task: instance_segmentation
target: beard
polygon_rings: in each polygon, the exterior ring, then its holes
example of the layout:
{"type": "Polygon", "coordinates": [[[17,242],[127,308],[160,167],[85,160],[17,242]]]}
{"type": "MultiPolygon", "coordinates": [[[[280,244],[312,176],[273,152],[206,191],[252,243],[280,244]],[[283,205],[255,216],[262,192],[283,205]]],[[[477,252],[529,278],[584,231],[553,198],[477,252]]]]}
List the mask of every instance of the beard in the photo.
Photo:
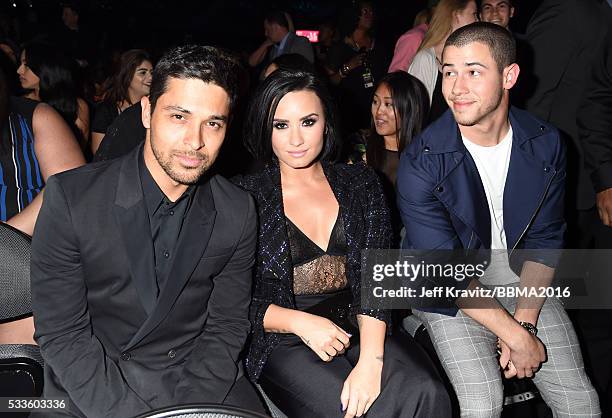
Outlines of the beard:
{"type": "Polygon", "coordinates": [[[477,109],[476,108],[474,112],[470,112],[467,114],[458,113],[453,110],[452,101],[449,105],[453,111],[454,116],[456,121],[459,125],[466,126],[473,126],[480,122],[487,116],[495,111],[500,105],[502,101],[503,97],[503,91],[497,89],[497,94],[488,101],[482,103],[481,107],[477,109]]]}
{"type": "Polygon", "coordinates": [[[152,131],[150,134],[151,149],[157,161],[162,168],[171,179],[176,182],[183,185],[194,185],[210,167],[211,163],[207,153],[195,151],[170,151],[167,155],[157,148],[152,131]],[[186,167],[181,165],[179,161],[173,158],[175,156],[185,156],[189,158],[200,159],[202,163],[195,167],[186,167]]]}

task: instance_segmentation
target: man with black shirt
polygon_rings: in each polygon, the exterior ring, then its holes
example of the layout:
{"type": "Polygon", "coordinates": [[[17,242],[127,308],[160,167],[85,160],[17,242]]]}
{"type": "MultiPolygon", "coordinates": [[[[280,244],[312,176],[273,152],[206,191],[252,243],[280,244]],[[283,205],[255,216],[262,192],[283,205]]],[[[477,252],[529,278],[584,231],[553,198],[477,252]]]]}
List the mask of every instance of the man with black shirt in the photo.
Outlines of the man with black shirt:
{"type": "Polygon", "coordinates": [[[251,197],[221,177],[207,174],[222,145],[237,94],[237,61],[212,47],[187,46],[174,49],[161,59],[154,71],[150,96],[142,99],[142,122],[146,129],[145,143],[120,159],[91,165],[49,178],[44,203],[37,221],[32,248],[32,299],[37,339],[45,359],[45,398],[69,398],[67,415],[104,417],[133,416],[160,407],[198,402],[235,405],[262,411],[257,395],[243,374],[240,355],[250,328],[248,313],[256,236],[256,215],[251,197]]]}

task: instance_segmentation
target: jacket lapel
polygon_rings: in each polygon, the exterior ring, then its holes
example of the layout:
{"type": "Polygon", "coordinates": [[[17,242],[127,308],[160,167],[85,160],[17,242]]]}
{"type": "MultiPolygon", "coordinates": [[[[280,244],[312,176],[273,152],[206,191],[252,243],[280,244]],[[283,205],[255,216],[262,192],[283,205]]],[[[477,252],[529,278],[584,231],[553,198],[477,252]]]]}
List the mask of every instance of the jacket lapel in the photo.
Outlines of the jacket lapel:
{"type": "Polygon", "coordinates": [[[132,152],[131,156],[124,159],[121,165],[113,209],[118,224],[129,265],[129,269],[140,300],[147,314],[150,315],[156,305],[156,294],[154,260],[154,252],[148,216],[144,200],[140,178],[139,169],[141,146],[132,152]]]}
{"type": "Polygon", "coordinates": [[[490,247],[491,239],[491,223],[487,200],[482,181],[474,161],[463,143],[458,126],[450,110],[449,110],[435,123],[435,133],[426,138],[427,146],[429,154],[452,154],[453,167],[446,169],[446,176],[434,187],[433,192],[449,211],[475,232],[485,248],[490,247]],[[450,141],[446,135],[451,135],[450,141]],[[470,195],[470,199],[465,198],[470,195]]]}
{"type": "Polygon", "coordinates": [[[459,161],[457,165],[434,189],[434,193],[445,205],[450,211],[472,229],[486,248],[490,247],[491,241],[491,222],[487,199],[479,173],[475,164],[467,149],[463,154],[459,153],[455,153],[459,161]],[[465,196],[470,196],[470,199],[466,199],[465,196]]]}
{"type": "Polygon", "coordinates": [[[200,261],[208,243],[213,230],[216,213],[210,179],[197,187],[192,205],[184,220],[175,252],[176,256],[172,262],[169,276],[164,287],[160,293],[158,302],[148,319],[134,336],[125,349],[129,349],[139,342],[154,329],[166,317],[200,261]]]}

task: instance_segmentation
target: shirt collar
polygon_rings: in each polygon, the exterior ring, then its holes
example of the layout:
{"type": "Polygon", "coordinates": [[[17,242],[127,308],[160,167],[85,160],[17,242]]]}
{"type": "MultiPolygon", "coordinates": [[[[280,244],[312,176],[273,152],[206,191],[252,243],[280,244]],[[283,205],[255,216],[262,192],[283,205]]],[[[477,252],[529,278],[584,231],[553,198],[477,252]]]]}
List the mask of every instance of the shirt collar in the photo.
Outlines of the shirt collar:
{"type": "Polygon", "coordinates": [[[141,153],[139,159],[139,167],[141,184],[146,205],[149,216],[153,216],[165,200],[173,206],[183,199],[189,199],[188,208],[190,205],[194,192],[195,187],[191,184],[186,191],[174,202],[167,198],[167,197],[159,187],[152,176],[144,161],[143,153],[141,153]]]}
{"type": "Polygon", "coordinates": [[[279,43],[277,47],[279,51],[282,51],[284,47],[291,32],[288,32],[283,38],[280,43],[279,43]]]}

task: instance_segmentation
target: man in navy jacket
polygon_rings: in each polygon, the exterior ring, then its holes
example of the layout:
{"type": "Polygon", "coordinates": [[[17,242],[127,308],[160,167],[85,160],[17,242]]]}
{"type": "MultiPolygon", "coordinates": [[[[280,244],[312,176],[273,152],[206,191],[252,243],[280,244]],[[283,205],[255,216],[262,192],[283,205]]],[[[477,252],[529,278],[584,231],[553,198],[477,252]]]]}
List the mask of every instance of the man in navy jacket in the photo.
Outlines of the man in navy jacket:
{"type": "MultiPolygon", "coordinates": [[[[443,79],[442,90],[450,109],[418,137],[402,155],[398,176],[398,203],[406,231],[403,248],[422,249],[492,249],[490,264],[480,282],[472,281],[470,288],[484,284],[491,287],[519,288],[550,285],[554,272],[555,257],[546,257],[550,250],[562,248],[565,225],[563,214],[565,171],[565,151],[556,129],[525,112],[509,106],[509,91],[516,83],[520,70],[515,62],[516,48],[511,34],[499,26],[489,23],[474,23],[456,31],[448,38],[443,53],[442,67],[443,79]],[[518,268],[509,266],[516,249],[530,250],[518,268]]],[[[600,416],[598,398],[585,372],[576,335],[562,305],[556,298],[505,298],[491,299],[486,307],[476,306],[473,299],[461,298],[457,300],[458,311],[415,311],[415,315],[424,322],[441,361],[458,397],[462,416],[499,416],[503,405],[503,393],[500,365],[506,376],[532,377],[544,399],[558,416],[600,416]]]]}

